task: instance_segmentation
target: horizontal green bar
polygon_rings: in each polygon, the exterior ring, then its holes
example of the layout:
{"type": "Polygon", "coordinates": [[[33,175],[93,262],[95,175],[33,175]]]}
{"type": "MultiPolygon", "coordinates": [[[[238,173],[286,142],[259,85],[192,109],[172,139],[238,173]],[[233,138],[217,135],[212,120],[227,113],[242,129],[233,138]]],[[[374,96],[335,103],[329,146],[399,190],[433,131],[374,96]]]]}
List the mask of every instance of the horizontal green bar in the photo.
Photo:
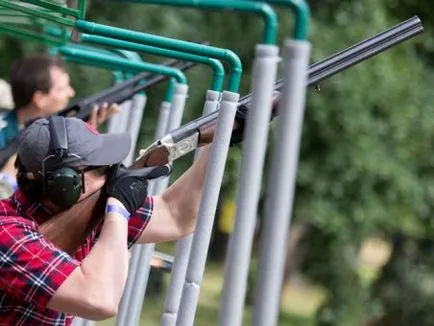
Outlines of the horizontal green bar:
{"type": "Polygon", "coordinates": [[[140,44],[147,44],[159,47],[171,49],[183,52],[188,52],[199,55],[211,57],[227,61],[229,63],[231,70],[228,86],[228,90],[232,92],[238,93],[242,72],[242,65],[240,59],[233,51],[195,43],[163,37],[155,35],[143,33],[89,22],[81,20],[75,22],[75,28],[82,32],[121,39],[132,42],[136,42],[140,44]]]}
{"type": "Polygon", "coordinates": [[[37,0],[20,0],[23,2],[29,3],[37,6],[43,8],[45,8],[58,13],[81,19],[85,19],[86,0],[78,0],[77,9],[69,8],[66,1],[57,1],[57,3],[53,3],[53,1],[37,0]]]}
{"type": "Polygon", "coordinates": [[[50,21],[52,21],[62,25],[71,27],[74,26],[74,21],[70,19],[61,17],[40,9],[33,9],[27,6],[20,5],[6,0],[0,0],[0,6],[11,9],[26,13],[30,15],[35,16],[46,19],[50,21]]]}
{"type": "Polygon", "coordinates": [[[160,56],[173,58],[205,64],[209,66],[213,69],[213,74],[212,83],[210,89],[220,92],[223,88],[224,76],[224,68],[220,61],[207,57],[196,55],[189,53],[182,52],[150,46],[111,38],[87,34],[81,34],[81,41],[88,43],[120,48],[132,51],[142,52],[160,56]]]}
{"type": "Polygon", "coordinates": [[[310,14],[310,10],[308,5],[305,0],[248,0],[251,1],[257,1],[262,2],[264,1],[273,4],[283,6],[290,7],[296,17],[295,22],[293,38],[297,40],[306,40],[308,37],[309,26],[310,14]]]}
{"type": "Polygon", "coordinates": [[[236,11],[253,13],[261,15],[264,20],[265,28],[264,26],[263,44],[275,44],[277,39],[278,21],[277,16],[272,7],[263,1],[261,2],[248,1],[230,0],[175,0],[117,0],[117,2],[125,2],[145,4],[166,5],[180,7],[192,7],[202,9],[227,10],[229,9],[236,11]]]}
{"type": "Polygon", "coordinates": [[[67,7],[66,3],[64,1],[64,6],[45,1],[31,0],[20,0],[23,2],[29,3],[35,5],[39,7],[45,8],[58,13],[78,18],[78,11],[67,7]]]}
{"type": "Polygon", "coordinates": [[[81,50],[83,49],[72,49],[67,46],[62,46],[59,50],[60,53],[73,59],[84,60],[87,62],[92,61],[96,64],[102,64],[100,65],[115,67],[119,70],[135,73],[143,71],[147,71],[170,76],[176,79],[178,83],[185,84],[187,83],[185,75],[178,69],[150,63],[140,62],[134,62],[128,59],[116,58],[112,56],[81,50]]]}
{"type": "Polygon", "coordinates": [[[35,23],[28,17],[21,17],[5,16],[7,17],[0,16],[0,23],[6,24],[23,25],[32,25],[35,23]]]}
{"type": "Polygon", "coordinates": [[[51,46],[61,46],[66,43],[56,38],[45,35],[16,26],[8,26],[0,23],[0,33],[8,36],[21,39],[27,41],[34,41],[45,44],[51,46]]]}

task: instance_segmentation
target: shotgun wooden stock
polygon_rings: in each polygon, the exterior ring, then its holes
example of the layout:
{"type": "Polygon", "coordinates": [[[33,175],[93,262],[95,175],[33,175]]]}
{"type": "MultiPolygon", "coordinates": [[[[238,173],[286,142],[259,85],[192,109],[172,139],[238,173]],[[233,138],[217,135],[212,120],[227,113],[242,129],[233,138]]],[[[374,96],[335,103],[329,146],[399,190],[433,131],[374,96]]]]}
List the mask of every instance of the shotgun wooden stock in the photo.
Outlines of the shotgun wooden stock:
{"type": "MultiPolygon", "coordinates": [[[[418,17],[414,17],[375,36],[365,40],[333,55],[313,65],[309,69],[308,86],[317,86],[318,82],[365,60],[377,54],[422,32],[423,27],[418,17]]],[[[60,248],[71,254],[77,250],[95,226],[102,221],[104,215],[105,195],[99,190],[91,196],[81,201],[69,209],[61,212],[44,223],[40,227],[40,232],[60,248]]],[[[157,141],[141,152],[141,156],[134,162],[130,168],[139,168],[149,166],[160,166],[172,161],[199,147],[212,142],[217,123],[218,112],[214,112],[204,117],[192,121],[157,141]]],[[[276,94],[273,105],[274,116],[278,114],[277,110],[279,99],[279,91],[283,84],[282,80],[275,83],[276,94]]],[[[247,95],[240,100],[240,105],[247,109],[251,96],[247,95]]],[[[235,120],[233,130],[235,131],[243,127],[243,121],[239,118],[235,120]]]]}

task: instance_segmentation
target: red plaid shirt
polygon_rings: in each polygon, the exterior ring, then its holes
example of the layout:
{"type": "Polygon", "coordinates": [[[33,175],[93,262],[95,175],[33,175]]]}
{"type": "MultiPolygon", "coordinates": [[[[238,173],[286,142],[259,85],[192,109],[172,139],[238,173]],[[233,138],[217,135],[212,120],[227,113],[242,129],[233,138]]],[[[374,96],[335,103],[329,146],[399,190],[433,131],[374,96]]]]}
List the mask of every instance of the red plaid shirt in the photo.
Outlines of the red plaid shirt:
{"type": "MultiPolygon", "coordinates": [[[[38,226],[51,216],[50,212],[40,203],[32,203],[18,190],[11,198],[0,201],[0,325],[14,326],[45,325],[70,325],[74,316],[47,309],[46,305],[58,288],[87,255],[98,237],[102,224],[89,236],[73,257],[56,247],[38,231],[38,226]]],[[[137,240],[149,221],[153,208],[152,197],[147,197],[143,205],[129,221],[128,238],[128,246],[131,247],[137,240]]]]}

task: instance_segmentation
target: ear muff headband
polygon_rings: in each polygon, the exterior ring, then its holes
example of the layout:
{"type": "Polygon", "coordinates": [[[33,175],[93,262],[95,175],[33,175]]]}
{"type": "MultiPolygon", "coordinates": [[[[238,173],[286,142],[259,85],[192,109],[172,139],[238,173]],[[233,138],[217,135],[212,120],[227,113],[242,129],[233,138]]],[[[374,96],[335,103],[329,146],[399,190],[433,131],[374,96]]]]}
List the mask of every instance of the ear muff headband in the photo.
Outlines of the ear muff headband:
{"type": "Polygon", "coordinates": [[[77,202],[83,189],[83,174],[69,167],[62,167],[62,162],[70,156],[78,156],[68,152],[68,141],[65,117],[60,116],[50,116],[49,120],[50,140],[50,146],[49,155],[42,161],[43,188],[44,196],[58,206],[64,208],[70,207],[77,202]],[[61,167],[47,170],[45,167],[50,160],[54,160],[56,165],[61,167]]]}

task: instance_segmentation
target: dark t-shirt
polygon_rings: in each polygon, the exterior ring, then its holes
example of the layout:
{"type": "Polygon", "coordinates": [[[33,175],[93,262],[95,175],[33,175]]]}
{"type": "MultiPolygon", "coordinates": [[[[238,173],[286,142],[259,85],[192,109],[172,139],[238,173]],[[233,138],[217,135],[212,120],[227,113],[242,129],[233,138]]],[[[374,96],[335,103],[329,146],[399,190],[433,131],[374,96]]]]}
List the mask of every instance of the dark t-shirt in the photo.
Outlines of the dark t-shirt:
{"type": "Polygon", "coordinates": [[[6,146],[12,139],[16,138],[19,132],[18,119],[17,121],[16,111],[12,110],[4,111],[0,109],[0,150],[6,147],[6,146]]]}

